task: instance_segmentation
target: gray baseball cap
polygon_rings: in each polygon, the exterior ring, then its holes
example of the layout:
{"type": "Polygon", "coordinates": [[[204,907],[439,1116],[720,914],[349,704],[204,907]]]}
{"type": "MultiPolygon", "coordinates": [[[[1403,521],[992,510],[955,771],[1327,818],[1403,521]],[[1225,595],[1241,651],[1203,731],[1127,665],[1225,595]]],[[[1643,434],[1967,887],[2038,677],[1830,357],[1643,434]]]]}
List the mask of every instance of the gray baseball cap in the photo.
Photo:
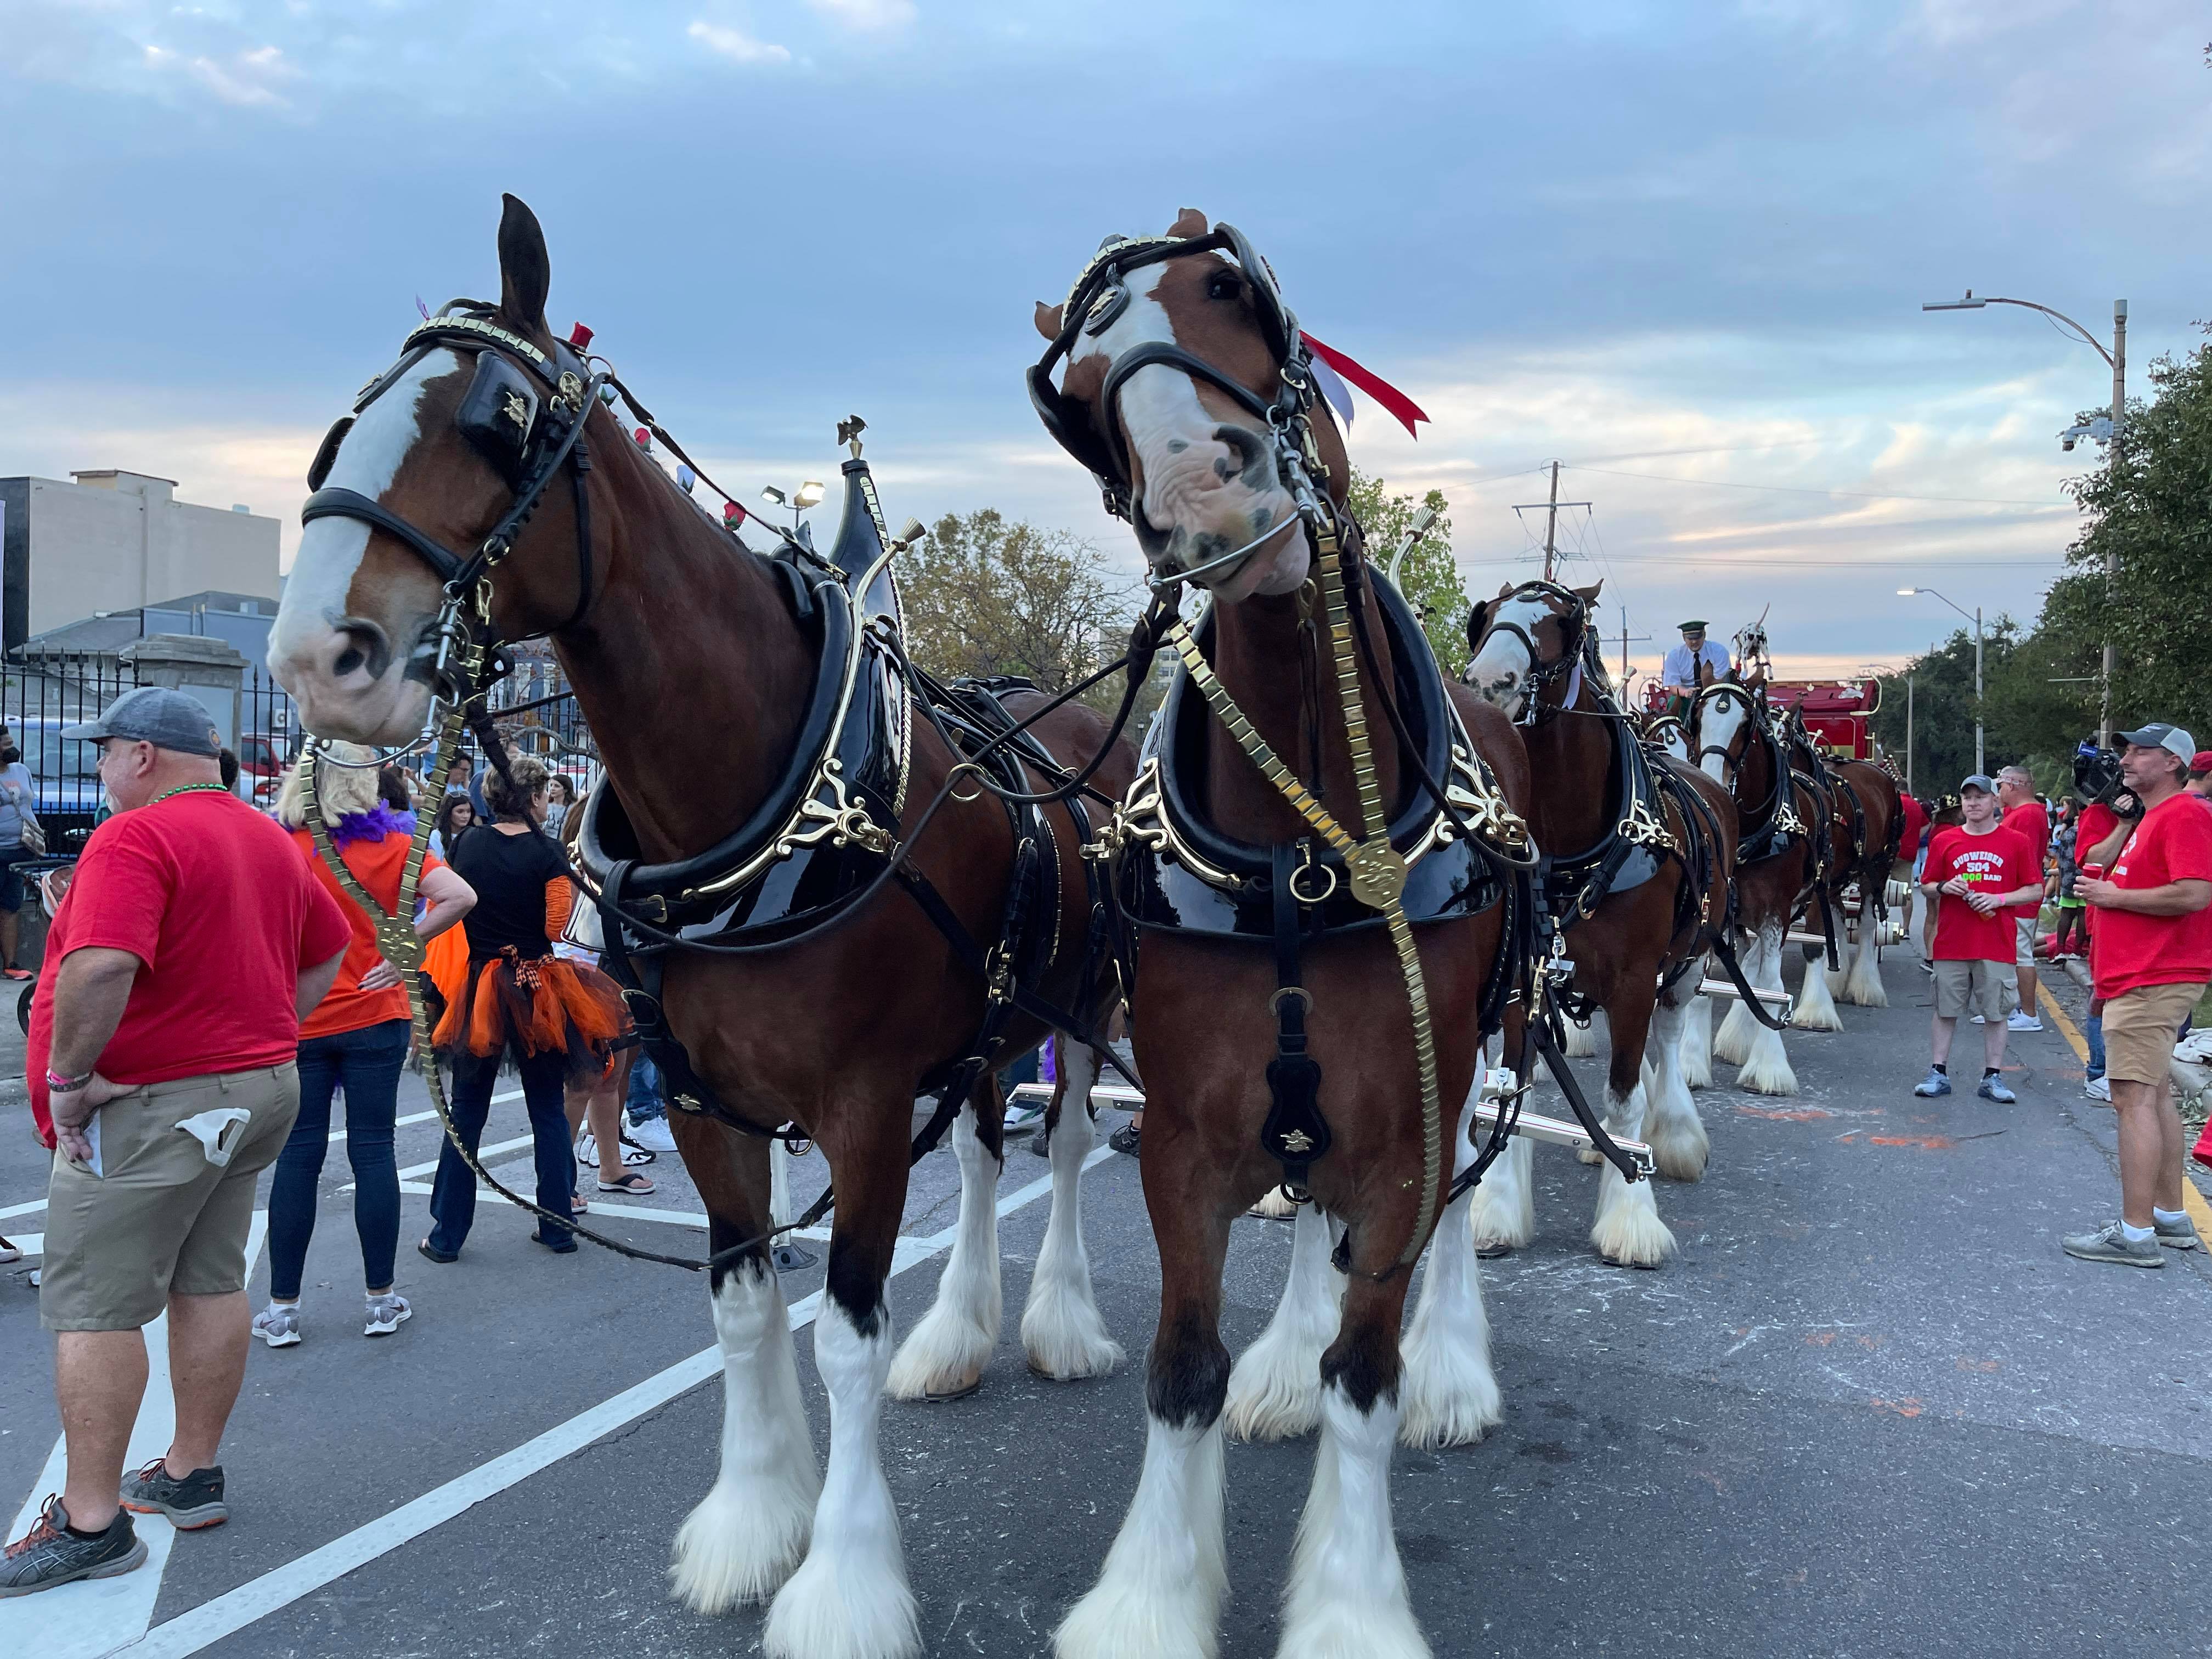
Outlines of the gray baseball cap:
{"type": "Polygon", "coordinates": [[[2186,766],[2192,763],[2196,748],[2194,739],[2186,730],[2165,722],[2152,722],[2135,731],[2119,733],[2123,742],[2147,748],[2161,748],[2177,756],[2186,766]]]}
{"type": "Polygon", "coordinates": [[[96,720],[64,727],[60,735],[64,739],[94,741],[112,738],[150,742],[159,748],[201,757],[216,758],[221,750],[217,733],[204,706],[184,692],[161,687],[141,687],[123,694],[96,720]]]}
{"type": "Polygon", "coordinates": [[[1970,789],[1977,789],[1987,793],[1995,794],[1996,787],[1990,775],[1978,773],[1966,776],[1959,787],[1961,794],[1970,789]]]}

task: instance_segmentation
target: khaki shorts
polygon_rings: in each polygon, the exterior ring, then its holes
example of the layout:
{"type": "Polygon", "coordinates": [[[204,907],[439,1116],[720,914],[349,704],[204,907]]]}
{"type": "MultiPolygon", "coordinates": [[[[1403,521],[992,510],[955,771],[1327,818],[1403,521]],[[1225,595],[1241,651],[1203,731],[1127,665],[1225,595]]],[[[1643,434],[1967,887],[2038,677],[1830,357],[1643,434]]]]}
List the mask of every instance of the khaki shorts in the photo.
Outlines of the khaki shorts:
{"type": "Polygon", "coordinates": [[[162,1313],[171,1295],[216,1295],[243,1291],[258,1175],[273,1162],[288,1139],[300,1105],[296,1066],[280,1066],[151,1084],[98,1109],[101,1176],[56,1153],[50,1182],[40,1294],[41,1322],[51,1331],[98,1331],[141,1328],[162,1313]],[[217,1143],[231,1151],[227,1165],[212,1163],[199,1137],[179,1126],[181,1120],[232,1107],[251,1114],[217,1143]]]}
{"type": "Polygon", "coordinates": [[[2108,1078],[2112,1080],[2157,1085],[2167,1081],[2172,1051],[2182,1021],[2193,1011],[2206,986],[2201,983],[2179,983],[2137,988],[2105,1001],[2102,1016],[2108,1078]]]}
{"type": "Polygon", "coordinates": [[[1954,1020],[1972,1013],[1980,1013],[1985,1020],[2002,1020],[2016,994],[2015,969],[2012,963],[1984,960],[1938,960],[1934,963],[1936,1017],[1954,1020]]]}
{"type": "Polygon", "coordinates": [[[2034,946],[2039,920],[2039,911],[2035,917],[2029,919],[2015,918],[2016,942],[2015,967],[2033,969],[2036,966],[2034,946]]]}

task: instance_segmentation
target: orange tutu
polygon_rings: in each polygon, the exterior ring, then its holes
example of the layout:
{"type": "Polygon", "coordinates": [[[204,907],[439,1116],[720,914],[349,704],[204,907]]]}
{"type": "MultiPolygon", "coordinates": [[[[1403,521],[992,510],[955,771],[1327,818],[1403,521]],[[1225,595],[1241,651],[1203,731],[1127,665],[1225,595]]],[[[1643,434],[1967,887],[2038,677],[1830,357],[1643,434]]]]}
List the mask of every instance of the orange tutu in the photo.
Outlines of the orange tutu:
{"type": "Polygon", "coordinates": [[[608,1046],[625,1030],[629,1018],[616,985],[599,970],[551,955],[525,960],[510,950],[495,957],[471,963],[434,1032],[434,1044],[441,1055],[453,1060],[464,1051],[483,1060],[509,1051],[528,1059],[550,1051],[564,1054],[572,1072],[580,1076],[598,1075],[605,1067],[608,1046]]]}

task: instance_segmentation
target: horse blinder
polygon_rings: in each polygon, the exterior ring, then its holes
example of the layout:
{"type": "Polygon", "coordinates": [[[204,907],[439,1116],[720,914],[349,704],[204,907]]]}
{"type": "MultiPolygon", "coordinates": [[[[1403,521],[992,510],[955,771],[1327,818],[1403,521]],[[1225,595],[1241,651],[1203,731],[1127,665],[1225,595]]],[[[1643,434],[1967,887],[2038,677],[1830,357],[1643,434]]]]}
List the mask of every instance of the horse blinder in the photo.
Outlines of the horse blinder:
{"type": "Polygon", "coordinates": [[[488,349],[478,352],[476,373],[455,413],[456,428],[511,487],[520,489],[529,474],[528,460],[540,409],[537,392],[524,373],[497,351],[488,349]]]}
{"type": "Polygon", "coordinates": [[[319,490],[324,485],[333,465],[339,447],[356,420],[356,416],[349,414],[333,422],[313,458],[307,474],[307,483],[311,492],[319,490]]]}

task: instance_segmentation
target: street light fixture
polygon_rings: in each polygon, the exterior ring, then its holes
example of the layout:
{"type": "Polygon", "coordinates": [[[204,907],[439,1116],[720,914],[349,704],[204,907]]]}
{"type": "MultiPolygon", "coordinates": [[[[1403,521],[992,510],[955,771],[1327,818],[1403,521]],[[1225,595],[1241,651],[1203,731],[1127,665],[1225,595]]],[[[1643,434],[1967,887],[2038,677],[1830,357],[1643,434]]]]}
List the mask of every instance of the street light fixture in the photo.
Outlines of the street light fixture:
{"type": "Polygon", "coordinates": [[[1917,595],[1935,597],[1973,623],[1975,651],[1975,771],[1985,774],[1984,735],[1983,712],[1984,678],[1984,635],[1982,610],[1978,605],[1971,615],[1937,591],[1924,587],[1907,587],[1897,590],[1899,596],[1909,597],[1917,595]]]}
{"type": "MultiPolygon", "coordinates": [[[[1924,312],[1978,309],[1995,304],[2014,306],[2041,313],[2098,352],[2112,371],[2112,394],[2106,434],[2077,427],[2060,434],[2064,449],[2070,452],[2079,437],[2086,435],[2102,441],[2108,436],[2107,465],[2118,466],[2124,413],[2124,380],[2128,303],[2124,298],[2114,301],[2112,346],[2109,349],[2077,321],[2050,307],[2031,301],[1999,296],[1976,297],[1969,289],[1960,301],[1923,303],[1924,312]]],[[[2101,650],[2100,744],[2109,748],[2112,738],[2111,692],[2116,653],[2108,637],[2101,650]]],[[[2117,570],[2107,568],[2108,590],[2117,577],[2117,570]]]]}
{"type": "Polygon", "coordinates": [[[798,531],[802,513],[822,501],[826,493],[826,487],[822,482],[810,480],[803,483],[795,492],[788,494],[775,486],[765,487],[762,492],[763,498],[774,505],[790,509],[793,516],[793,531],[798,531]]]}

